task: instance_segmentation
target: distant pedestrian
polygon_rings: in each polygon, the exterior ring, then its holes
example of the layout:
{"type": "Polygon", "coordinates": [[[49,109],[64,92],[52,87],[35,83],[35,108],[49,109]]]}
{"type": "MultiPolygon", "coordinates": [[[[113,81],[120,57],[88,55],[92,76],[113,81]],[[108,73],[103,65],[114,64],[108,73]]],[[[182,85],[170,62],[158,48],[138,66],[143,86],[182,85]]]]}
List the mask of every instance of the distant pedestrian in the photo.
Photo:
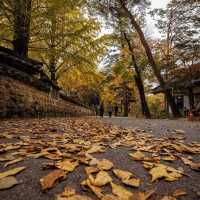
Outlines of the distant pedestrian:
{"type": "Polygon", "coordinates": [[[115,115],[117,118],[118,114],[118,108],[119,110],[117,103],[114,108],[115,115]]]}
{"type": "Polygon", "coordinates": [[[103,119],[104,113],[104,102],[101,102],[99,110],[100,115],[103,119]]]}
{"type": "Polygon", "coordinates": [[[107,108],[108,113],[110,118],[111,118],[113,110],[113,108],[111,102],[109,102],[107,108]]]}

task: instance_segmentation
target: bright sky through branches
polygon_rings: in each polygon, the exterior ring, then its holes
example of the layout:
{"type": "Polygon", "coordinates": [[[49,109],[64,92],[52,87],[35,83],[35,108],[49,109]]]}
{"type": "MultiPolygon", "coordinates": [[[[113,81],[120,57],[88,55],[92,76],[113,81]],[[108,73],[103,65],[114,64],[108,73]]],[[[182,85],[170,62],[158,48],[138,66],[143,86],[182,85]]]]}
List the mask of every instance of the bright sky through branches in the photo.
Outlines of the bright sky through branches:
{"type": "MultiPolygon", "coordinates": [[[[158,31],[154,24],[155,24],[155,21],[149,16],[147,16],[147,32],[151,37],[155,38],[159,38],[160,36],[159,32],[158,31]]],[[[167,4],[170,0],[151,0],[151,9],[160,8],[165,8],[167,4]]]]}

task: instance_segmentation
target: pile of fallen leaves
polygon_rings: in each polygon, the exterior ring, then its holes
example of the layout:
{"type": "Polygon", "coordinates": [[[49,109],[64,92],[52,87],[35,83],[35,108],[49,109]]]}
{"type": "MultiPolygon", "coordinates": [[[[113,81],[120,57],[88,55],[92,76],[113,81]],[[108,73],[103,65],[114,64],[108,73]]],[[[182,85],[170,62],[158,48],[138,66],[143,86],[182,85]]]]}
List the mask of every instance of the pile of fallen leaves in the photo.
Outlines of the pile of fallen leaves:
{"type": "MultiPolygon", "coordinates": [[[[95,194],[97,199],[108,200],[142,200],[153,199],[154,189],[144,192],[139,190],[142,181],[132,172],[120,169],[107,159],[98,159],[93,155],[96,153],[103,153],[110,150],[110,148],[115,149],[121,147],[125,147],[130,149],[129,155],[133,162],[140,162],[147,171],[151,177],[151,182],[162,180],[169,182],[178,180],[183,176],[188,176],[181,167],[177,168],[172,167],[171,163],[176,160],[179,160],[196,171],[200,171],[200,163],[194,163],[191,155],[200,154],[200,143],[194,142],[186,145],[182,130],[175,130],[171,137],[155,138],[150,134],[142,130],[124,129],[124,128],[104,123],[93,118],[83,119],[48,119],[49,127],[44,125],[48,120],[36,120],[31,123],[34,127],[29,127],[29,123],[23,124],[23,128],[19,128],[20,121],[11,123],[5,123],[4,132],[0,132],[0,139],[7,141],[0,144],[0,162],[4,163],[4,169],[0,174],[0,190],[8,189],[18,184],[23,184],[14,176],[18,173],[22,173],[27,168],[23,166],[6,170],[7,167],[23,161],[28,158],[36,159],[45,158],[50,161],[43,163],[43,170],[47,169],[51,169],[50,173],[40,179],[41,190],[49,190],[68,178],[69,173],[75,173],[75,169],[81,165],[85,167],[85,173],[87,178],[79,183],[83,191],[95,194]],[[104,191],[105,186],[111,189],[110,194],[104,191]],[[113,177],[117,178],[121,183],[120,185],[115,182],[113,177]],[[138,191],[130,190],[131,187],[138,188],[138,191]],[[187,152],[190,156],[185,156],[187,152]]],[[[91,200],[90,196],[81,196],[70,185],[65,187],[63,192],[55,197],[55,200],[91,200]]],[[[175,200],[180,196],[188,194],[182,190],[177,190],[170,196],[165,196],[160,200],[175,200]]]]}

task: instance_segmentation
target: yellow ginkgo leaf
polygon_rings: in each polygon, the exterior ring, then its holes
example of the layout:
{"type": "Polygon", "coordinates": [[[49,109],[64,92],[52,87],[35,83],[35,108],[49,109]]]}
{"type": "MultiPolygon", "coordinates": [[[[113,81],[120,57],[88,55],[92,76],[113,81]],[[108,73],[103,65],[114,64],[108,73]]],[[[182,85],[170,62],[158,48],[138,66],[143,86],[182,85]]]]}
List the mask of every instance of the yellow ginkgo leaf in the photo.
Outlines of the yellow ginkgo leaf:
{"type": "Polygon", "coordinates": [[[79,164],[76,160],[76,162],[72,162],[69,160],[65,160],[61,162],[58,162],[56,165],[57,168],[70,172],[74,171],[75,169],[79,164]]]}
{"type": "Polygon", "coordinates": [[[102,146],[98,145],[94,145],[86,152],[90,154],[93,153],[98,153],[105,152],[105,148],[102,146]]]}
{"type": "Polygon", "coordinates": [[[113,167],[113,163],[110,161],[106,159],[104,159],[100,160],[97,164],[97,168],[99,168],[101,170],[109,170],[113,167]]]}
{"type": "Polygon", "coordinates": [[[98,168],[94,167],[85,167],[86,174],[88,175],[94,173],[96,173],[100,170],[98,168]]]}
{"type": "Polygon", "coordinates": [[[143,163],[143,167],[146,169],[152,169],[154,167],[154,163],[150,162],[148,162],[144,161],[143,163]]]}
{"type": "Polygon", "coordinates": [[[111,182],[112,180],[112,179],[107,172],[103,171],[100,171],[96,176],[96,178],[94,179],[90,178],[90,181],[92,185],[101,187],[102,186],[103,186],[111,182]]]}
{"type": "Polygon", "coordinates": [[[18,158],[14,160],[12,160],[4,164],[4,167],[6,167],[13,164],[17,163],[23,160],[23,158],[18,158]]]}
{"type": "Polygon", "coordinates": [[[145,156],[141,151],[137,151],[133,153],[128,154],[133,158],[133,159],[138,161],[143,160],[143,159],[145,156]]]}
{"type": "Polygon", "coordinates": [[[132,195],[133,195],[132,193],[121,186],[113,183],[111,181],[112,193],[118,197],[119,199],[128,200],[129,200],[132,195]]]}
{"type": "Polygon", "coordinates": [[[135,187],[139,187],[140,185],[140,179],[130,178],[132,179],[128,179],[122,180],[123,183],[130,186],[135,187]]]}
{"type": "Polygon", "coordinates": [[[101,188],[93,185],[92,184],[89,179],[88,179],[84,181],[83,180],[82,185],[87,185],[90,189],[97,197],[101,199],[104,195],[103,196],[102,189],[101,188]]]}
{"type": "Polygon", "coordinates": [[[5,178],[5,177],[14,175],[24,170],[26,167],[16,167],[18,168],[14,168],[4,172],[0,173],[0,179],[5,178]]]}
{"type": "Polygon", "coordinates": [[[113,169],[113,172],[119,179],[124,180],[130,179],[133,175],[132,173],[124,170],[117,169],[113,169]]]}
{"type": "Polygon", "coordinates": [[[70,187],[65,187],[63,192],[58,196],[61,197],[69,197],[75,195],[76,193],[75,189],[74,189],[70,187]]]}
{"type": "Polygon", "coordinates": [[[182,174],[177,171],[173,171],[175,172],[169,172],[165,179],[167,181],[171,181],[169,182],[174,181],[175,181],[182,177],[182,174]]]}
{"type": "Polygon", "coordinates": [[[0,190],[8,189],[18,184],[18,182],[15,177],[11,176],[7,176],[9,177],[5,177],[1,179],[0,180],[0,190]]]}
{"type": "Polygon", "coordinates": [[[169,176],[168,175],[166,167],[162,165],[154,167],[148,172],[151,174],[152,178],[152,182],[158,179],[165,177],[169,176]]]}

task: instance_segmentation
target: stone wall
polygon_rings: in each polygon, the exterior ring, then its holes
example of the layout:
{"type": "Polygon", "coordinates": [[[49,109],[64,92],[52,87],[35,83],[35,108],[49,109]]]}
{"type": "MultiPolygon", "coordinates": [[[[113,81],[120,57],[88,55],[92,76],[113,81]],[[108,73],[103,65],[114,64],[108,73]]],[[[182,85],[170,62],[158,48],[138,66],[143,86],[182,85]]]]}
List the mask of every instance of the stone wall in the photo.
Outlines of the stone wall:
{"type": "Polygon", "coordinates": [[[28,85],[21,81],[2,75],[0,75],[0,117],[21,116],[38,116],[36,115],[45,116],[75,116],[92,115],[91,111],[85,108],[59,98],[52,98],[50,94],[47,92],[42,91],[28,85]]]}

